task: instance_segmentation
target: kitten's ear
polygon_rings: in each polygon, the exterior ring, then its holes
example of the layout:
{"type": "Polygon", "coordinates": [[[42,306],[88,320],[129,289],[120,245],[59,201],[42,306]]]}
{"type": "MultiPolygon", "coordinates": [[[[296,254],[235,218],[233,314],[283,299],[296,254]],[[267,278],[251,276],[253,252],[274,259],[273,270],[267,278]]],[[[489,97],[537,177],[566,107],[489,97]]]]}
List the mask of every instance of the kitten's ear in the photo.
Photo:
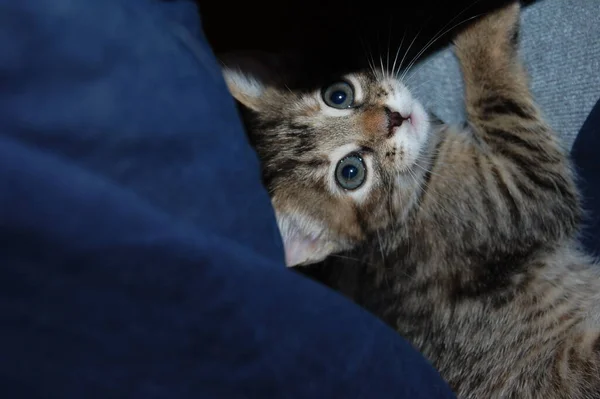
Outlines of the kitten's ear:
{"type": "Polygon", "coordinates": [[[261,97],[264,93],[266,89],[265,85],[254,77],[239,70],[226,68],[223,69],[225,81],[231,94],[239,103],[248,108],[255,111],[260,111],[261,107],[261,97]]]}
{"type": "Polygon", "coordinates": [[[322,261],[328,256],[335,252],[342,250],[342,248],[338,248],[330,241],[324,238],[321,234],[309,233],[310,228],[306,223],[302,223],[296,218],[292,218],[286,215],[277,214],[277,218],[280,231],[283,241],[285,252],[286,264],[288,267],[303,266],[322,261]]]}
{"type": "Polygon", "coordinates": [[[333,252],[329,247],[325,241],[321,241],[317,238],[313,238],[297,233],[295,234],[288,234],[283,237],[285,252],[286,265],[290,267],[306,265],[319,262],[323,260],[333,252]]]}
{"type": "Polygon", "coordinates": [[[281,75],[282,63],[278,56],[266,53],[256,52],[239,52],[219,55],[219,59],[223,65],[223,72],[226,83],[230,92],[235,99],[246,107],[255,111],[260,111],[261,105],[261,99],[268,88],[279,85],[282,79],[281,75]]]}

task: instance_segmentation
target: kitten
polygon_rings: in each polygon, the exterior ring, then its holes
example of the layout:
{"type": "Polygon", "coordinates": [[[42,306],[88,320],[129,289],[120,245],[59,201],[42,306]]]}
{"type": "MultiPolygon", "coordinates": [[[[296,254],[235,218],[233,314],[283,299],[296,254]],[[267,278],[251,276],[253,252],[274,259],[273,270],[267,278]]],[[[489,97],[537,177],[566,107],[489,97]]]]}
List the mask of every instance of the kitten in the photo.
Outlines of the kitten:
{"type": "Polygon", "coordinates": [[[459,34],[454,46],[463,71],[468,125],[462,128],[446,126],[433,120],[397,78],[372,71],[350,74],[313,93],[291,91],[237,68],[225,68],[225,78],[232,94],[248,112],[246,120],[250,138],[262,162],[264,181],[271,195],[285,247],[288,266],[316,263],[326,258],[330,267],[361,272],[350,290],[340,278],[338,288],[352,293],[355,300],[391,325],[429,358],[460,398],[600,398],[600,268],[578,250],[576,238],[582,213],[570,160],[534,104],[517,51],[519,5],[514,3],[487,15],[459,34]]]}

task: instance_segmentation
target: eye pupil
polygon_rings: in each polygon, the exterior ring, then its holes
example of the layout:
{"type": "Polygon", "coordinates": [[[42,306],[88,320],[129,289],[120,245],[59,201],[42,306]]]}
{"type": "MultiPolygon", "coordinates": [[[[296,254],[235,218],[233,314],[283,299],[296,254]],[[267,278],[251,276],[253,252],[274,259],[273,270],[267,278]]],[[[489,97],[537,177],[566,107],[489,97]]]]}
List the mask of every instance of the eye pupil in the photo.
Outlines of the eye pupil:
{"type": "Polygon", "coordinates": [[[348,165],[344,166],[341,172],[342,176],[347,180],[351,180],[355,178],[358,174],[358,168],[353,165],[348,165]]]}
{"type": "Polygon", "coordinates": [[[336,91],[334,92],[333,92],[330,98],[331,102],[338,105],[344,103],[347,97],[346,93],[342,91],[336,91]]]}

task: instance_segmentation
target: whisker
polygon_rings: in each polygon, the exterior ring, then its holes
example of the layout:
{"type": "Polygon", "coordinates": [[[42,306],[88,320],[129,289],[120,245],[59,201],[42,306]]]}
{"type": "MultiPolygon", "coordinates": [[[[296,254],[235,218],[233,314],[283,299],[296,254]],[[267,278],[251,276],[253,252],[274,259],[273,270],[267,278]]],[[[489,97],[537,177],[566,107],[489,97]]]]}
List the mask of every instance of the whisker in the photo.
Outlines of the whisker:
{"type": "Polygon", "coordinates": [[[396,69],[396,63],[401,49],[405,39],[406,33],[406,27],[405,27],[402,39],[400,45],[399,45],[394,58],[391,74],[393,75],[391,76],[397,76],[396,69]]]}
{"type": "MultiPolygon", "coordinates": [[[[437,199],[436,196],[439,196],[446,200],[450,202],[449,198],[439,192],[435,192],[435,194],[429,196],[429,198],[433,203],[435,205],[448,214],[454,218],[459,217],[451,211],[437,199]]],[[[414,172],[409,169],[409,173],[415,182],[418,186],[420,191],[426,189],[430,192],[434,191],[434,187],[424,181],[417,178],[414,174],[414,172]]],[[[421,211],[425,212],[427,208],[421,208],[421,211]]]]}
{"type": "MultiPolygon", "coordinates": [[[[401,69],[405,59],[413,45],[416,40],[426,25],[427,24],[424,24],[419,31],[415,36],[411,42],[402,59],[399,67],[398,71],[399,73],[401,69]]],[[[399,79],[402,80],[402,78],[399,79]]]]}
{"type": "MultiPolygon", "coordinates": [[[[404,270],[400,269],[402,268],[394,267],[393,266],[387,269],[392,270],[397,273],[398,271],[402,275],[408,278],[414,282],[418,281],[416,277],[409,274],[404,270]]],[[[390,288],[392,288],[391,285],[390,288]]]]}
{"type": "Polygon", "coordinates": [[[392,31],[392,23],[393,15],[390,15],[389,27],[388,34],[387,49],[386,54],[387,52],[386,61],[386,76],[389,75],[390,52],[390,47],[392,31]]]}
{"type": "Polygon", "coordinates": [[[380,251],[382,259],[384,262],[385,264],[385,256],[383,246],[379,232],[379,228],[378,230],[376,230],[377,237],[380,251]]]}
{"type": "MultiPolygon", "coordinates": [[[[455,181],[460,181],[460,179],[456,179],[449,176],[444,176],[440,174],[433,172],[433,171],[426,168],[419,164],[417,160],[414,164],[414,165],[427,173],[430,173],[431,175],[439,177],[446,180],[455,181]]],[[[439,166],[443,165],[444,164],[438,163],[439,166]]]]}
{"type": "Polygon", "coordinates": [[[376,73],[374,61],[372,55],[370,55],[370,60],[368,60],[369,66],[371,71],[374,76],[376,76],[376,73]]]}
{"type": "MultiPolygon", "coordinates": [[[[418,66],[414,72],[405,80],[404,79],[403,83],[412,93],[416,93],[417,92],[429,82],[425,81],[419,83],[415,85],[412,84],[412,79],[416,76],[416,72],[419,71],[422,66],[418,66]]],[[[426,105],[430,105],[428,104],[423,104],[426,105]]]]}
{"type": "Polygon", "coordinates": [[[382,56],[381,45],[380,35],[380,31],[378,28],[377,33],[377,47],[379,58],[380,64],[380,68],[382,77],[385,76],[384,73],[384,69],[382,56]]]}
{"type": "Polygon", "coordinates": [[[362,264],[368,264],[362,259],[356,258],[348,256],[336,254],[332,254],[328,256],[331,257],[338,258],[340,259],[349,260],[362,264]]]}
{"type": "MultiPolygon", "coordinates": [[[[407,87],[417,74],[417,73],[422,67],[422,65],[416,65],[415,67],[414,65],[414,70],[403,82],[407,87]]],[[[413,88],[415,90],[423,86],[426,82],[422,82],[421,84],[413,88]]]]}
{"type": "Polygon", "coordinates": [[[338,258],[344,260],[352,261],[357,266],[359,266],[364,265],[374,269],[378,266],[377,265],[373,263],[367,261],[366,259],[362,258],[358,258],[352,257],[345,255],[335,254],[331,254],[333,255],[329,255],[329,257],[338,258]]]}
{"type": "MultiPolygon", "coordinates": [[[[435,34],[433,36],[430,40],[424,47],[413,59],[414,61],[420,57],[420,55],[438,39],[446,33],[446,32],[438,37],[438,35],[460,16],[469,9],[479,2],[481,0],[475,0],[464,8],[449,21],[435,34]]],[[[410,69],[410,65],[407,69],[408,70],[410,69]]],[[[403,74],[402,79],[406,74],[403,74]]],[[[449,30],[454,29],[453,27],[449,30]]],[[[410,63],[411,66],[413,62],[410,63]]]]}
{"type": "Polygon", "coordinates": [[[435,37],[435,39],[429,42],[413,59],[407,67],[400,80],[402,80],[410,70],[415,63],[423,53],[442,37],[459,26],[470,21],[479,17],[484,14],[478,14],[462,21],[454,25],[435,37]]]}
{"type": "Polygon", "coordinates": [[[376,76],[375,66],[374,61],[372,54],[372,51],[370,51],[370,47],[368,50],[365,41],[361,38],[359,38],[360,41],[367,60],[368,65],[373,75],[376,76]]]}
{"type": "Polygon", "coordinates": [[[390,194],[388,200],[388,207],[389,217],[391,221],[395,222],[396,218],[393,206],[394,195],[394,191],[392,190],[391,189],[390,194]]]}
{"type": "Polygon", "coordinates": [[[451,216],[452,218],[457,219],[461,218],[457,214],[450,210],[453,200],[448,196],[435,189],[435,186],[432,186],[431,184],[421,180],[417,182],[420,186],[420,188],[426,188],[429,192],[433,194],[428,197],[433,203],[447,214],[451,216]],[[447,205],[443,204],[440,200],[440,198],[445,201],[447,205]],[[447,207],[449,204],[450,208],[447,207]]]}

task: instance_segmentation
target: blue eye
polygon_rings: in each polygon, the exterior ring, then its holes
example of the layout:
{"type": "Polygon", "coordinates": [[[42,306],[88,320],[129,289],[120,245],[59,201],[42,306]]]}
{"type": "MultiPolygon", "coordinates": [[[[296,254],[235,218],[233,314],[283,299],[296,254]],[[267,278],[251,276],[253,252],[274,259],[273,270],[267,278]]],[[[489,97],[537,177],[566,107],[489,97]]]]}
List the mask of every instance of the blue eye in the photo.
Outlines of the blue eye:
{"type": "Polygon", "coordinates": [[[357,167],[349,164],[344,166],[341,171],[341,176],[346,180],[352,180],[357,176],[359,172],[357,167]]]}
{"type": "Polygon", "coordinates": [[[348,108],[354,105],[354,89],[348,82],[344,81],[340,81],[332,84],[326,87],[322,91],[322,96],[324,103],[333,108],[342,109],[348,108]]]}
{"type": "Polygon", "coordinates": [[[336,91],[331,94],[329,100],[333,103],[337,105],[342,104],[344,103],[347,97],[346,93],[342,91],[336,91]]]}
{"type": "Polygon", "coordinates": [[[366,179],[366,167],[361,156],[359,154],[353,153],[340,160],[335,171],[335,176],[337,184],[342,188],[348,190],[354,190],[360,187],[366,179]]]}

